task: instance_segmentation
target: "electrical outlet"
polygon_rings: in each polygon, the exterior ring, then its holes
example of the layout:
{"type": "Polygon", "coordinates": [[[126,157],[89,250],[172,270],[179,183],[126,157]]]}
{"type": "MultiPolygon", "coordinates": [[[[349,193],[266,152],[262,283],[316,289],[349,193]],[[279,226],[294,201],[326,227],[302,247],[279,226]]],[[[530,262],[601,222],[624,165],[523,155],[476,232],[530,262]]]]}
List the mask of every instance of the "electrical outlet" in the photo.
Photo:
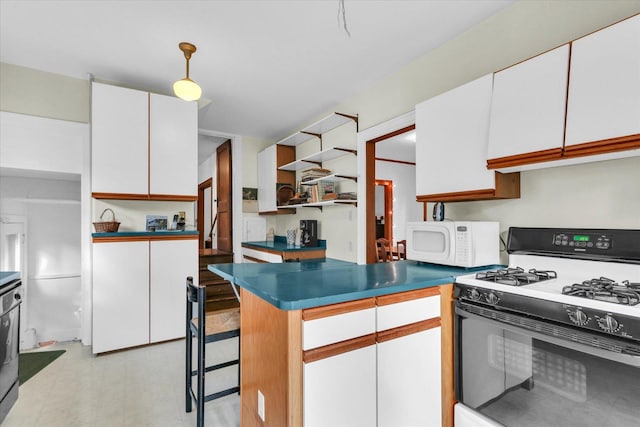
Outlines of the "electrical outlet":
{"type": "Polygon", "coordinates": [[[260,390],[258,390],[258,415],[264,423],[265,419],[265,401],[264,396],[260,390]]]}

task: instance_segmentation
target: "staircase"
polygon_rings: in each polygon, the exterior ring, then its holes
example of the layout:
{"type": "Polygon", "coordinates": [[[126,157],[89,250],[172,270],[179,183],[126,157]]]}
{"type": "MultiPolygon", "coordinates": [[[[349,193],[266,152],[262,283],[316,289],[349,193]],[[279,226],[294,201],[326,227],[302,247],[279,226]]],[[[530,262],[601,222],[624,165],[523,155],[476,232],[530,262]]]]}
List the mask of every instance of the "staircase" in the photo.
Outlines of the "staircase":
{"type": "Polygon", "coordinates": [[[209,249],[200,249],[199,256],[199,283],[206,286],[206,312],[213,311],[236,307],[240,305],[231,286],[230,282],[210,271],[206,267],[211,264],[233,263],[233,254],[231,253],[208,248],[209,249]]]}

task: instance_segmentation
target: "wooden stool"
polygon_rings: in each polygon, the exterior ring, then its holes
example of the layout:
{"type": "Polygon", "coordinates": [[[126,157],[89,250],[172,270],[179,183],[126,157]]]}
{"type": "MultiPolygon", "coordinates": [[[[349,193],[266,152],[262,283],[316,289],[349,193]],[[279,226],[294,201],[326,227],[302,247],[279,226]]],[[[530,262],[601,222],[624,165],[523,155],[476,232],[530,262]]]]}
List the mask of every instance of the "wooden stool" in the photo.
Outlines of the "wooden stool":
{"type": "Polygon", "coordinates": [[[209,401],[235,393],[240,393],[240,367],[238,367],[238,386],[233,387],[210,394],[205,396],[205,373],[239,364],[239,355],[240,347],[238,343],[238,359],[233,360],[207,367],[205,360],[205,348],[206,344],[240,336],[240,309],[235,307],[206,312],[206,287],[193,285],[193,279],[190,275],[186,280],[186,402],[186,412],[192,412],[192,401],[196,402],[197,416],[197,427],[204,427],[204,403],[209,401]],[[194,336],[196,338],[197,352],[197,368],[192,371],[192,345],[194,336]],[[197,394],[192,390],[192,379],[196,376],[197,394]],[[193,304],[197,304],[197,316],[193,318],[193,304]]]}

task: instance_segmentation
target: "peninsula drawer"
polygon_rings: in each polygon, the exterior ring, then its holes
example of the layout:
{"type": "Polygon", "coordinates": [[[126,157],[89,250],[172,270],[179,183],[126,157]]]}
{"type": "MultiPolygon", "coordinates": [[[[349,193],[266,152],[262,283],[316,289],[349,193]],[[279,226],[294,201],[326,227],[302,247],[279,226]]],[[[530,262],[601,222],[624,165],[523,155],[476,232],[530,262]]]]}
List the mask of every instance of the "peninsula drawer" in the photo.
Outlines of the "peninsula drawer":
{"type": "Polygon", "coordinates": [[[434,287],[376,297],[377,311],[377,331],[382,331],[417,322],[440,317],[440,287],[434,287]]]}
{"type": "Polygon", "coordinates": [[[242,248],[243,262],[247,262],[246,259],[250,262],[257,262],[278,263],[282,263],[282,255],[269,252],[263,251],[247,248],[242,248]]]}
{"type": "Polygon", "coordinates": [[[303,322],[302,331],[302,350],[307,350],[375,333],[376,329],[376,316],[375,297],[362,300],[358,300],[303,310],[302,315],[303,322]]]}

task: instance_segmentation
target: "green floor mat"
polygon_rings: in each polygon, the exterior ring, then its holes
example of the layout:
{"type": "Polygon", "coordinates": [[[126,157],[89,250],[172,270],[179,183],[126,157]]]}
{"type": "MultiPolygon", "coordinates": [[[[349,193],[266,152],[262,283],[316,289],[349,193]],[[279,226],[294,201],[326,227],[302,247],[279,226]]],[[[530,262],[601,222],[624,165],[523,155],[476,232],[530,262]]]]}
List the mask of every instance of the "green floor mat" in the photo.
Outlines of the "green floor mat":
{"type": "Polygon", "coordinates": [[[66,351],[64,350],[57,350],[55,351],[45,351],[21,353],[19,355],[19,380],[20,384],[24,384],[28,380],[60,356],[66,351]]]}

